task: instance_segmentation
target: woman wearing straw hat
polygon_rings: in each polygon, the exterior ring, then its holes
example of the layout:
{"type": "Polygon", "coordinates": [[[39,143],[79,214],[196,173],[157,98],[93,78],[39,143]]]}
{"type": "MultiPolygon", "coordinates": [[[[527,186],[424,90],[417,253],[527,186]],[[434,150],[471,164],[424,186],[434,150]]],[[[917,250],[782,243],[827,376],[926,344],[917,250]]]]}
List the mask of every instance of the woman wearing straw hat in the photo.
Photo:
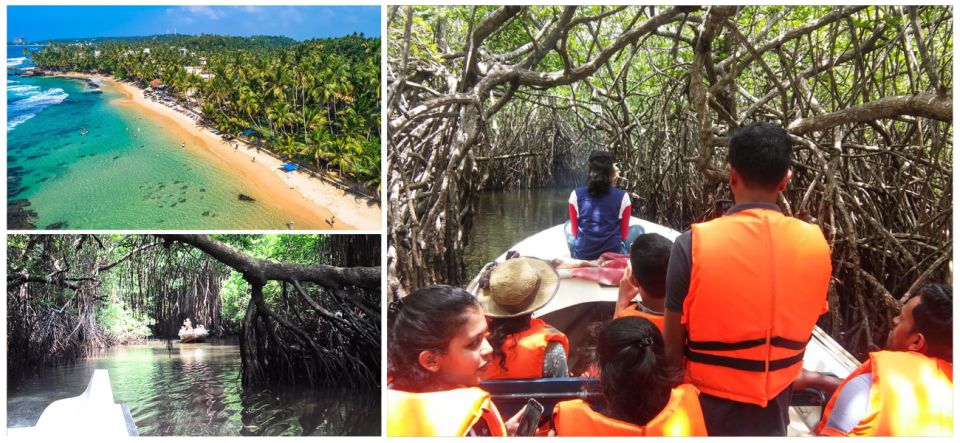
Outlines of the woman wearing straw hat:
{"type": "Polygon", "coordinates": [[[490,335],[488,339],[493,349],[494,358],[487,368],[486,379],[530,379],[568,377],[567,359],[569,344],[565,335],[539,319],[532,318],[532,313],[550,302],[559,288],[559,278],[556,271],[545,260],[524,257],[511,259],[499,264],[489,264],[484,271],[477,296],[489,321],[490,335]]]}

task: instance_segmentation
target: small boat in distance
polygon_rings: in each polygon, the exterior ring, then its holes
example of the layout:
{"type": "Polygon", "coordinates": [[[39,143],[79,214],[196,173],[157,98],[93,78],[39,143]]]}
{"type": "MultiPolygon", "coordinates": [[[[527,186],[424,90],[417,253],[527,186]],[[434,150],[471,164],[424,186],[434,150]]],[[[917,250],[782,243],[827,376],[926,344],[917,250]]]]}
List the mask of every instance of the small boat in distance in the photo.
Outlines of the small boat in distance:
{"type": "Polygon", "coordinates": [[[81,135],[87,135],[89,131],[84,128],[82,128],[82,130],[80,132],[81,135]]]}
{"type": "Polygon", "coordinates": [[[182,343],[198,343],[203,342],[208,334],[208,332],[203,325],[198,325],[198,328],[190,328],[182,327],[178,333],[178,335],[182,343]]]}

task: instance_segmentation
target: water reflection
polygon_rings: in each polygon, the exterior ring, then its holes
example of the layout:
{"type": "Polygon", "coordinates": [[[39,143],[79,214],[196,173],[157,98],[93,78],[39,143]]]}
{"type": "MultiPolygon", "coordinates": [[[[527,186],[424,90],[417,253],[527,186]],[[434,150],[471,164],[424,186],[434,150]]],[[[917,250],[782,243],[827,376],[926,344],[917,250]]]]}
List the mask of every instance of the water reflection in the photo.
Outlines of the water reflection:
{"type": "Polygon", "coordinates": [[[474,215],[474,224],[468,245],[464,252],[464,258],[467,268],[467,275],[472,278],[484,265],[504,252],[511,246],[531,235],[555,225],[563,223],[569,218],[567,202],[572,188],[562,189],[526,189],[497,192],[486,192],[481,195],[477,211],[474,215]]]}
{"type": "Polygon", "coordinates": [[[240,363],[238,345],[231,343],[177,344],[169,351],[161,341],[144,345],[116,347],[103,356],[90,358],[78,364],[49,370],[10,387],[8,399],[8,427],[33,426],[45,407],[54,400],[79,395],[95,369],[101,368],[109,370],[115,401],[129,407],[141,435],[222,436],[250,435],[265,436],[288,435],[378,435],[380,428],[380,394],[374,391],[368,393],[340,390],[313,390],[300,388],[245,390],[240,385],[239,373],[240,363]]]}

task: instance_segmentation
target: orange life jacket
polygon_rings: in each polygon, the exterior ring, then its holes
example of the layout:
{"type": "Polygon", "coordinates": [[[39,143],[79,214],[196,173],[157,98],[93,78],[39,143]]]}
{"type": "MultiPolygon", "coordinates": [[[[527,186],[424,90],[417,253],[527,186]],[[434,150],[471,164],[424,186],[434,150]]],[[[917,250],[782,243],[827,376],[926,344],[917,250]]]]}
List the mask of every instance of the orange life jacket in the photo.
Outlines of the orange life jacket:
{"type": "Polygon", "coordinates": [[[493,436],[505,436],[506,432],[503,422],[495,406],[491,401],[489,393],[478,387],[453,389],[445,391],[418,393],[388,389],[387,394],[387,436],[465,436],[472,427],[480,420],[485,420],[493,436]]]}
{"type": "Polygon", "coordinates": [[[703,392],[727,399],[766,407],[768,401],[790,386],[800,372],[805,349],[818,317],[827,311],[827,292],[831,271],[830,250],[819,227],[788,217],[774,210],[756,208],[745,210],[704,223],[692,225],[692,263],[689,291],[685,299],[681,319],[687,330],[686,359],[686,377],[703,392]]]}
{"type": "Polygon", "coordinates": [[[562,333],[551,329],[543,320],[532,318],[529,329],[508,336],[501,347],[506,356],[506,371],[500,367],[500,358],[495,357],[487,366],[486,379],[534,379],[543,378],[543,358],[548,344],[554,342],[562,344],[567,355],[569,351],[568,338],[562,333]]]}
{"type": "Polygon", "coordinates": [[[868,361],[851,374],[839,387],[825,408],[820,422],[814,431],[821,435],[884,436],[949,436],[953,434],[952,363],[913,352],[880,351],[871,353],[868,361]],[[872,373],[872,383],[869,395],[869,403],[863,419],[847,434],[825,427],[839,394],[848,381],[864,373],[872,373]]]}
{"type": "Polygon", "coordinates": [[[555,406],[553,418],[557,436],[565,437],[570,436],[703,436],[707,435],[699,400],[699,392],[692,384],[682,384],[672,390],[670,399],[664,409],[644,426],[640,426],[611,418],[593,410],[587,403],[580,399],[560,402],[555,406]]]}
{"type": "Polygon", "coordinates": [[[650,321],[656,325],[662,334],[663,330],[664,317],[662,315],[658,315],[638,310],[638,304],[634,302],[630,304],[627,308],[615,313],[614,319],[625,317],[634,316],[644,318],[650,321]]]}

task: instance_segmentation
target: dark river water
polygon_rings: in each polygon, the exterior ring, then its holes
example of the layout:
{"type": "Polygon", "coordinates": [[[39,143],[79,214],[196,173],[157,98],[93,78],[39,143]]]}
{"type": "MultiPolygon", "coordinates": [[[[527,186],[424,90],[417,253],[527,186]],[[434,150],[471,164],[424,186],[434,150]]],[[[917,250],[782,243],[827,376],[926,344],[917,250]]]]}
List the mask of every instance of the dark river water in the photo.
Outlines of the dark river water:
{"type": "Polygon", "coordinates": [[[526,237],[555,225],[563,223],[569,219],[567,201],[573,188],[559,189],[526,189],[492,192],[486,192],[481,195],[479,206],[474,216],[474,225],[464,255],[469,277],[475,275],[485,263],[489,262],[526,237]]]}
{"type": "Polygon", "coordinates": [[[79,395],[83,392],[95,369],[108,369],[115,402],[128,406],[142,436],[175,435],[179,436],[298,435],[380,435],[380,394],[374,390],[368,393],[344,390],[317,390],[299,387],[251,391],[242,389],[239,378],[240,360],[238,344],[234,343],[175,344],[170,353],[163,342],[151,341],[147,344],[115,347],[102,355],[85,359],[77,364],[54,368],[9,387],[7,406],[7,427],[33,426],[46,406],[55,400],[79,395]]]}

